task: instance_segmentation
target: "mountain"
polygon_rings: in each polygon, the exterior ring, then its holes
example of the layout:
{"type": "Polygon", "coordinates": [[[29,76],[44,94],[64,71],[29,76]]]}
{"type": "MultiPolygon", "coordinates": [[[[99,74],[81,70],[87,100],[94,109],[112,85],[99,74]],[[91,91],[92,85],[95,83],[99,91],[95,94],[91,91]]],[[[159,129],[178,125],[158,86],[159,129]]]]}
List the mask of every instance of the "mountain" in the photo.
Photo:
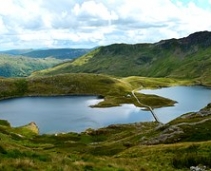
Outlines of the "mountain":
{"type": "Polygon", "coordinates": [[[40,58],[53,57],[59,59],[72,59],[77,58],[89,52],[92,49],[48,49],[44,50],[36,50],[26,53],[21,54],[24,56],[27,56],[35,58],[40,58]]]}
{"type": "Polygon", "coordinates": [[[33,49],[11,49],[13,50],[1,51],[0,50],[0,54],[4,54],[13,55],[19,55],[33,51],[33,49]]]}
{"type": "Polygon", "coordinates": [[[7,77],[22,77],[30,75],[31,73],[35,71],[44,69],[52,67],[64,61],[62,60],[61,60],[53,58],[36,59],[27,57],[19,56],[14,57],[14,56],[2,54],[0,56],[0,76],[7,77]]]}
{"type": "Polygon", "coordinates": [[[34,75],[48,75],[73,72],[100,73],[118,76],[131,76],[164,77],[189,78],[201,78],[204,82],[207,78],[211,78],[210,74],[211,62],[211,32],[205,31],[197,32],[192,34],[187,37],[176,39],[163,40],[159,42],[151,44],[137,44],[133,45],[123,44],[115,44],[107,46],[104,46],[97,48],[81,57],[74,60],[57,66],[53,68],[38,72],[34,73],[34,75]]]}
{"type": "Polygon", "coordinates": [[[32,72],[49,68],[54,66],[60,63],[66,62],[69,59],[73,59],[81,56],[89,52],[92,49],[49,49],[43,50],[23,49],[13,49],[15,50],[1,51],[0,54],[0,76],[7,77],[18,77],[29,76],[32,72]]]}
{"type": "Polygon", "coordinates": [[[4,51],[0,53],[4,54],[15,55],[20,55],[35,58],[40,58],[53,57],[59,59],[73,59],[82,56],[92,50],[90,49],[73,49],[68,48],[64,49],[49,49],[41,50],[25,49],[4,51]]]}

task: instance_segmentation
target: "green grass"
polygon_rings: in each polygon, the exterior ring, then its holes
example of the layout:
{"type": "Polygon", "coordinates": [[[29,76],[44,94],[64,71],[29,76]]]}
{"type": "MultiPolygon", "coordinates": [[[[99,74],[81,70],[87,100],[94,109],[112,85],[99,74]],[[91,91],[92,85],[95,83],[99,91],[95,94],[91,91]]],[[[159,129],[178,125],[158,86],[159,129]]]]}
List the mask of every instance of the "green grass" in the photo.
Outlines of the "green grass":
{"type": "MultiPolygon", "coordinates": [[[[47,96],[70,95],[94,95],[103,97],[104,101],[101,102],[94,107],[104,107],[117,106],[123,104],[134,104],[137,106],[141,106],[133,96],[131,91],[135,89],[137,90],[141,88],[153,88],[169,86],[176,85],[188,85],[193,81],[185,81],[167,78],[146,78],[140,77],[118,78],[106,75],[97,74],[75,73],[77,74],[71,73],[73,74],[63,74],[51,76],[20,78],[0,79],[0,98],[2,99],[18,97],[29,96],[47,96]]],[[[151,107],[156,107],[173,105],[175,103],[171,100],[157,96],[149,95],[144,95],[140,93],[135,93],[141,100],[143,104],[153,106],[151,107]]]]}
{"type": "Polygon", "coordinates": [[[181,169],[185,167],[188,168],[191,166],[196,166],[200,165],[202,166],[206,166],[206,168],[210,168],[211,166],[211,149],[206,147],[206,146],[201,145],[197,144],[192,144],[187,147],[183,149],[181,149],[177,151],[175,151],[175,154],[172,159],[172,164],[175,168],[179,168],[181,169]]]}
{"type": "Polygon", "coordinates": [[[10,123],[8,121],[4,120],[0,120],[0,126],[10,126],[10,123]]]}
{"type": "MultiPolygon", "coordinates": [[[[112,170],[110,171],[123,170],[128,171],[132,170],[157,171],[161,170],[172,171],[188,171],[190,166],[203,165],[210,167],[211,141],[191,142],[182,142],[152,145],[143,145],[142,142],[156,136],[163,132],[156,129],[159,124],[152,122],[147,123],[140,123],[117,125],[113,125],[96,130],[92,130],[90,129],[83,133],[78,134],[76,133],[58,134],[57,136],[53,135],[35,135],[32,131],[30,137],[25,136],[19,139],[11,136],[16,128],[11,128],[5,127],[0,130],[1,141],[0,142],[0,169],[4,170],[77,170],[81,171],[86,170],[112,170]]],[[[23,130],[18,129],[18,134],[23,134],[23,130]]],[[[192,127],[188,129],[195,129],[192,127]]]]}

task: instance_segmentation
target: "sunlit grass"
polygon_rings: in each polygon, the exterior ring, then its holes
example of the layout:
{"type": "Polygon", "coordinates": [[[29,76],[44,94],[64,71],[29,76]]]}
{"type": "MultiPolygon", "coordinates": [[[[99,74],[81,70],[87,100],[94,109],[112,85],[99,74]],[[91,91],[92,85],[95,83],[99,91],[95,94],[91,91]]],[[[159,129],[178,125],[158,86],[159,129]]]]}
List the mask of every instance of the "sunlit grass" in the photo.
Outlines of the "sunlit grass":
{"type": "MultiPolygon", "coordinates": [[[[72,73],[73,74],[63,74],[52,76],[33,77],[23,78],[19,78],[1,79],[0,82],[1,89],[0,90],[0,95],[1,99],[7,98],[27,96],[46,96],[69,95],[94,95],[104,97],[104,101],[95,106],[98,107],[103,107],[116,106],[127,103],[128,104],[134,104],[140,106],[137,101],[132,95],[132,90],[137,90],[141,88],[154,88],[170,86],[175,85],[187,85],[192,83],[192,81],[184,80],[179,80],[167,78],[149,78],[139,77],[117,78],[111,76],[98,74],[92,74],[80,73],[76,74],[72,73]]],[[[173,104],[172,100],[162,98],[157,96],[147,95],[142,95],[138,95],[143,101],[143,103],[149,105],[153,107],[164,106],[168,106],[173,104]]]]}

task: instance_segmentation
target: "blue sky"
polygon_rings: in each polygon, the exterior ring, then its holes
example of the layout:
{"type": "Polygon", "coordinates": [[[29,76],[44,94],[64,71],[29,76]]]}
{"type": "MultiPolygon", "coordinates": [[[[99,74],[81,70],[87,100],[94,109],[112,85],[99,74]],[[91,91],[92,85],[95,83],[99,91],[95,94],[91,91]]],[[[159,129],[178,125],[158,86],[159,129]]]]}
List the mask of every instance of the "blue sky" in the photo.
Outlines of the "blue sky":
{"type": "Polygon", "coordinates": [[[198,7],[205,9],[211,9],[211,5],[209,0],[172,0],[172,1],[174,4],[178,3],[178,2],[183,4],[184,6],[188,6],[188,4],[193,3],[198,7]]]}
{"type": "Polygon", "coordinates": [[[90,48],[103,45],[107,45],[115,43],[126,43],[130,44],[141,43],[153,43],[165,39],[185,37],[194,32],[206,30],[211,31],[211,22],[208,21],[211,17],[211,0],[124,0],[35,0],[0,0],[1,4],[0,9],[0,50],[16,49],[35,48],[90,48]]]}

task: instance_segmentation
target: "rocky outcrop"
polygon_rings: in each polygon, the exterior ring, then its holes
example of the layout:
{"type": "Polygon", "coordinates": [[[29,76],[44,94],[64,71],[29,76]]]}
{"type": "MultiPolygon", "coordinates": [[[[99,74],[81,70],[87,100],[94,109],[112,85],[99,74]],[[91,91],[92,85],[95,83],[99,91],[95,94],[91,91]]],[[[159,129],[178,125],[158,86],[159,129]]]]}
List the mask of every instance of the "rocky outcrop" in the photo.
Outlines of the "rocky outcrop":
{"type": "Polygon", "coordinates": [[[191,166],[190,169],[190,171],[207,171],[206,168],[206,166],[198,166],[194,167],[196,166],[191,166]]]}
{"type": "MultiPolygon", "coordinates": [[[[159,144],[163,143],[167,143],[178,142],[180,139],[178,135],[180,135],[184,133],[181,128],[180,128],[176,126],[171,126],[165,129],[159,134],[155,137],[149,140],[147,140],[143,142],[142,143],[142,144],[151,145],[159,144]]],[[[163,129],[160,127],[156,129],[163,129]]]]}
{"type": "Polygon", "coordinates": [[[36,134],[39,134],[39,129],[35,122],[32,122],[22,127],[23,128],[27,129],[31,131],[36,134]]]}
{"type": "MultiPolygon", "coordinates": [[[[147,139],[145,138],[140,140],[141,142],[141,144],[152,145],[164,143],[170,143],[179,142],[185,134],[186,137],[190,135],[186,132],[188,131],[182,128],[189,126],[188,127],[194,131],[195,128],[194,127],[201,124],[203,125],[204,123],[209,122],[211,121],[211,103],[199,111],[197,112],[191,112],[183,115],[178,118],[179,122],[172,125],[168,124],[158,126],[154,131],[158,133],[153,138],[147,139]]],[[[208,131],[209,129],[207,128],[206,130],[208,131]]]]}

